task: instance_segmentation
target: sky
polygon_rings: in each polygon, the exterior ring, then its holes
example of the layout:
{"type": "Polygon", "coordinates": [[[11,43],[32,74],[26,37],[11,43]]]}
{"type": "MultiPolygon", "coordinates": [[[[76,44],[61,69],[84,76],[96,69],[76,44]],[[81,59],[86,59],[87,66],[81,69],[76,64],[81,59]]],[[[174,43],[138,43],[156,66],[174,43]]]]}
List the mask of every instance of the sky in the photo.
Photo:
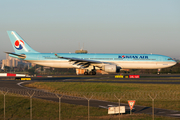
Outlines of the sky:
{"type": "Polygon", "coordinates": [[[17,32],[35,51],[46,53],[52,52],[61,53],[66,53],[70,52],[73,53],[77,50],[82,48],[84,43],[84,49],[91,53],[130,53],[141,54],[143,53],[148,54],[152,53],[165,55],[174,58],[180,59],[180,7],[180,0],[0,0],[0,38],[1,42],[0,47],[0,59],[5,59],[6,56],[4,52],[14,52],[7,33],[8,30],[12,30],[17,32]]]}

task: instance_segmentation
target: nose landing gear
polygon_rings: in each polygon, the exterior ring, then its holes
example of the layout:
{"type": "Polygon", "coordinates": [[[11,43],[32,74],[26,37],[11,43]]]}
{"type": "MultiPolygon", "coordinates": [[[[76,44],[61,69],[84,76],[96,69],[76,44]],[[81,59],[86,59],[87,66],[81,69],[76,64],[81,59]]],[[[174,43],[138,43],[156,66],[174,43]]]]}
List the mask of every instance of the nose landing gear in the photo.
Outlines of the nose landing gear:
{"type": "Polygon", "coordinates": [[[159,68],[157,74],[160,75],[161,68],[160,70],[159,68]]]}

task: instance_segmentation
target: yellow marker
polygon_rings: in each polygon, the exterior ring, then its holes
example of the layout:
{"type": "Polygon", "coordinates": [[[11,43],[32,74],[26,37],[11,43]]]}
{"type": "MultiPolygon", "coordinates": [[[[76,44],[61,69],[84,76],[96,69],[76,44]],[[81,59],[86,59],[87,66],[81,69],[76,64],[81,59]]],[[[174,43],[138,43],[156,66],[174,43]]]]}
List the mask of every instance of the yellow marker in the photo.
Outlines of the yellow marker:
{"type": "Polygon", "coordinates": [[[129,76],[125,76],[125,78],[129,78],[129,76]]]}
{"type": "Polygon", "coordinates": [[[21,80],[31,80],[31,78],[21,78],[21,80]]]}
{"type": "Polygon", "coordinates": [[[123,75],[116,75],[115,78],[123,78],[123,75]]]}

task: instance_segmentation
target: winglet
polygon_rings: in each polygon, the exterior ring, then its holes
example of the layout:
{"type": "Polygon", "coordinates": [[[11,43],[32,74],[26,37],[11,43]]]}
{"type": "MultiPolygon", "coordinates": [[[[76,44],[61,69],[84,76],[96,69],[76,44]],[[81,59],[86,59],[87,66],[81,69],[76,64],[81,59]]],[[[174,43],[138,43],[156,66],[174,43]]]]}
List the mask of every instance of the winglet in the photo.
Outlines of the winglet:
{"type": "Polygon", "coordinates": [[[59,58],[64,58],[62,56],[58,56],[58,54],[56,53],[54,53],[55,56],[59,58]]]}

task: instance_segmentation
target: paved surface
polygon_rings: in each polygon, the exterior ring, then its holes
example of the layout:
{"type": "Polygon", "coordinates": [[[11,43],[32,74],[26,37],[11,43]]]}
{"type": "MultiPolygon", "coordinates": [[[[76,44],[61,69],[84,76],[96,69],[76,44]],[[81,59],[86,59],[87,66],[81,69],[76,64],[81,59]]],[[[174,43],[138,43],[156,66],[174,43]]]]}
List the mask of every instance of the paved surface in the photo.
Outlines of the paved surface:
{"type": "MultiPolygon", "coordinates": [[[[34,90],[36,91],[34,97],[37,98],[43,99],[50,100],[58,102],[59,100],[56,96],[55,94],[47,92],[41,90],[31,89],[33,88],[28,88],[21,86],[22,84],[27,83],[30,81],[23,81],[25,82],[20,81],[10,80],[0,80],[0,88],[7,89],[11,92],[22,94],[26,94],[28,92],[32,94],[34,90]],[[21,90],[26,92],[20,92],[21,90]]],[[[57,81],[55,82],[60,81],[58,82],[67,81],[65,82],[72,81],[82,79],[94,79],[91,77],[85,77],[81,76],[79,77],[67,77],[49,78],[33,78],[33,80],[31,81],[29,82],[37,81],[57,81]]],[[[61,100],[64,103],[75,104],[79,105],[83,105],[87,106],[88,103],[86,99],[78,97],[68,96],[63,96],[61,100]]],[[[158,115],[167,116],[180,118],[180,111],[175,111],[171,110],[161,109],[155,108],[155,115],[158,115]]],[[[105,108],[107,109],[109,105],[113,105],[117,107],[118,103],[103,101],[95,100],[90,100],[90,106],[105,108]]],[[[150,107],[141,106],[135,105],[134,108],[136,108],[132,111],[135,113],[139,113],[152,114],[152,108],[150,107]]],[[[121,104],[121,106],[126,106],[126,112],[129,112],[129,106],[126,104],[121,104]]],[[[134,83],[139,80],[136,79],[133,83],[134,83]]],[[[157,81],[157,78],[153,78],[150,80],[156,79],[157,81]]],[[[110,81],[106,81],[104,82],[108,82],[110,81]]],[[[180,79],[176,79],[179,80],[180,80],[180,79]]],[[[104,77],[103,79],[105,79],[104,77]]],[[[149,79],[148,77],[147,79],[149,79]]],[[[160,81],[159,83],[161,83],[160,81]]]]}
{"type": "Polygon", "coordinates": [[[57,82],[55,81],[62,82],[94,82],[115,83],[135,83],[152,84],[180,84],[180,75],[173,75],[169,74],[171,75],[139,75],[142,77],[137,79],[127,78],[115,78],[114,75],[103,75],[105,76],[99,75],[95,76],[93,75],[89,75],[87,76],[81,75],[74,77],[75,76],[66,77],[62,77],[42,78],[32,78],[32,81],[44,81],[57,82]]]}

